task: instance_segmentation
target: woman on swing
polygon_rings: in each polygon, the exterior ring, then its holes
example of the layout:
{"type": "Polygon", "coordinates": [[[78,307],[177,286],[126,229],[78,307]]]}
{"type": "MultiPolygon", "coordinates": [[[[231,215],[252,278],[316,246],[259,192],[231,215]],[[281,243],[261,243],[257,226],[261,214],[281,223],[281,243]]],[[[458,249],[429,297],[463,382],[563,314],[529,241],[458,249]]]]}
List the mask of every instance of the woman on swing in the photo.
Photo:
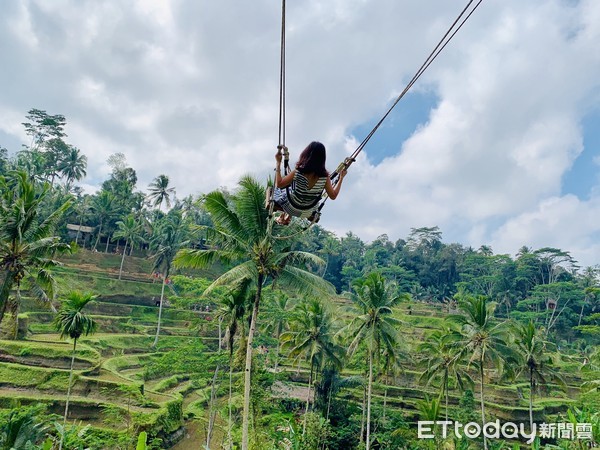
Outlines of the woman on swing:
{"type": "Polygon", "coordinates": [[[314,208],[321,197],[324,189],[331,200],[336,199],[340,191],[343,180],[346,174],[346,170],[342,170],[339,174],[339,179],[334,188],[325,166],[326,158],[326,149],[322,143],[313,141],[301,153],[295,169],[283,178],[281,174],[281,168],[282,154],[278,151],[275,157],[277,163],[276,168],[274,203],[274,210],[284,212],[276,220],[279,225],[288,225],[291,221],[291,217],[310,218],[314,212],[314,208]]]}

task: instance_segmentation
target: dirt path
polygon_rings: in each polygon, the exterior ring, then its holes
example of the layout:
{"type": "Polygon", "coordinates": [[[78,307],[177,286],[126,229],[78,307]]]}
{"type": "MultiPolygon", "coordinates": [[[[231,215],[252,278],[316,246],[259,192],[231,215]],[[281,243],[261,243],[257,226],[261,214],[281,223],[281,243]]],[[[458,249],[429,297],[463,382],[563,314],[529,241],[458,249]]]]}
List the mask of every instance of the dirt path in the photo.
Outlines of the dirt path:
{"type": "Polygon", "coordinates": [[[185,422],[186,434],[182,440],[174,446],[173,446],[171,450],[197,450],[202,448],[205,443],[205,434],[202,424],[195,420],[185,422]]]}

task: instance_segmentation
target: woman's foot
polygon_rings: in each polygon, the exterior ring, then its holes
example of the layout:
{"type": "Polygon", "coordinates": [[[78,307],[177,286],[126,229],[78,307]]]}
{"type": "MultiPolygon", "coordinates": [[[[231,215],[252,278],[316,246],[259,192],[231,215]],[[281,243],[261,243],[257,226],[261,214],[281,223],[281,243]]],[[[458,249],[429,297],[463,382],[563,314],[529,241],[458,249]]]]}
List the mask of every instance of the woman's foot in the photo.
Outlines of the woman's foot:
{"type": "Polygon", "coordinates": [[[276,218],[276,223],[278,223],[280,225],[285,225],[283,226],[289,225],[291,221],[291,217],[289,214],[285,213],[283,213],[276,218]]]}

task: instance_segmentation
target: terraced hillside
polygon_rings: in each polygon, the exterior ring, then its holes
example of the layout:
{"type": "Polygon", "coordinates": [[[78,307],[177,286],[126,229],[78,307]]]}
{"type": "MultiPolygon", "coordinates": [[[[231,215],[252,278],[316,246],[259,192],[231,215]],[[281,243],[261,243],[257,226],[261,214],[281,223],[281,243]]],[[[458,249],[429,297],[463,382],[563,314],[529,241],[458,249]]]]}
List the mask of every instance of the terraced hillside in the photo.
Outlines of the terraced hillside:
{"type": "MultiPolygon", "coordinates": [[[[98,333],[79,339],[74,363],[75,379],[73,384],[69,418],[80,426],[91,425],[87,432],[109,443],[106,448],[125,448],[139,431],[146,431],[153,437],[155,448],[196,449],[205,443],[210,408],[220,412],[215,417],[211,444],[217,449],[224,441],[227,429],[228,365],[226,352],[217,352],[219,345],[218,322],[215,318],[214,306],[199,298],[193,308],[175,307],[175,301],[163,311],[162,333],[157,348],[152,348],[158,313],[156,300],[160,294],[160,284],[152,280],[150,262],[140,258],[127,258],[123,280],[117,280],[120,257],[83,251],[66,259],[59,275],[60,292],[76,289],[98,293],[98,298],[87,306],[87,312],[98,322],[98,333]]],[[[66,399],[72,343],[61,340],[52,325],[53,314],[45,307],[25,298],[19,319],[18,340],[0,339],[0,409],[39,403],[47,404],[49,413],[62,414],[66,399]]],[[[374,389],[374,403],[402,411],[409,424],[419,419],[418,403],[428,394],[433,398],[439,393],[437,387],[424,385],[420,380],[423,370],[415,350],[429,332],[440,328],[448,312],[443,306],[412,302],[403,304],[396,315],[404,324],[401,329],[406,353],[402,372],[393,377],[380,378],[374,389]]],[[[298,365],[284,359],[279,364],[280,371],[273,373],[275,344],[272,338],[262,335],[256,340],[262,348],[268,347],[268,355],[258,354],[271,375],[269,396],[296,403],[289,414],[279,417],[287,420],[299,415],[307,396],[308,366],[302,362],[298,365]]],[[[579,372],[583,362],[578,356],[563,357],[560,364],[567,387],[551,385],[544,397],[536,399],[534,406],[535,419],[541,420],[563,412],[577,399],[582,382],[595,378],[596,374],[579,372]]],[[[492,415],[502,420],[527,422],[528,418],[528,386],[526,382],[497,385],[487,382],[486,406],[492,415]]],[[[363,400],[363,388],[354,386],[342,391],[339,395],[349,402],[360,406],[363,400]]],[[[363,376],[364,359],[357,359],[346,367],[344,375],[363,376]]],[[[450,407],[456,410],[463,395],[459,390],[452,390],[449,396],[450,407]]],[[[349,302],[341,297],[333,300],[341,319],[349,302]]],[[[239,420],[240,394],[234,396],[234,420],[239,420]]],[[[14,324],[6,323],[3,330],[5,337],[14,335],[14,324]]],[[[239,392],[239,374],[233,374],[234,392],[239,392]]],[[[167,306],[175,295],[172,289],[167,296],[167,306]]],[[[274,419],[272,427],[283,425],[274,419]]]]}
{"type": "MultiPolygon", "coordinates": [[[[152,348],[158,313],[156,299],[160,294],[160,284],[151,282],[151,264],[142,258],[129,258],[129,270],[121,281],[116,279],[120,257],[82,251],[75,257],[68,258],[59,272],[59,287],[61,292],[74,289],[98,293],[98,298],[87,306],[86,311],[98,324],[98,333],[79,339],[74,363],[75,375],[68,417],[84,425],[92,424],[94,434],[117,440],[119,436],[146,430],[150,435],[162,438],[165,447],[182,436],[184,417],[188,412],[202,410],[207,382],[202,374],[213,369],[211,356],[216,349],[218,339],[211,323],[205,320],[211,313],[166,307],[163,312],[161,335],[157,348],[152,348]],[[187,362],[174,368],[168,359],[179,356],[187,362]]],[[[52,323],[54,314],[44,306],[25,298],[19,320],[19,340],[0,339],[0,406],[5,408],[42,402],[48,405],[51,413],[62,414],[65,404],[72,347],[71,342],[61,340],[52,323]]],[[[13,335],[13,323],[4,324],[4,337],[13,335]]]]}

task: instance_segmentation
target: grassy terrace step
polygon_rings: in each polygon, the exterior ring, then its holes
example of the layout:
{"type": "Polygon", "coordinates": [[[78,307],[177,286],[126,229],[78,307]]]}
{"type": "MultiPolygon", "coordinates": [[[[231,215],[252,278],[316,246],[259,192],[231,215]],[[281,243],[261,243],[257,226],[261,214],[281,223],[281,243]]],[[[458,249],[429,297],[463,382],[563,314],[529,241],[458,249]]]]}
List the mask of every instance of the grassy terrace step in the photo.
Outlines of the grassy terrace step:
{"type": "MultiPolygon", "coordinates": [[[[58,406],[56,413],[60,414],[64,413],[64,404],[66,400],[66,394],[62,395],[58,393],[46,393],[23,389],[2,387],[0,390],[0,406],[4,406],[8,407],[16,402],[23,404],[34,404],[43,401],[44,403],[55,404],[58,406]]],[[[69,406],[70,418],[75,414],[71,409],[71,402],[77,405],[88,407],[97,410],[97,415],[101,414],[101,406],[115,405],[115,403],[111,402],[104,398],[93,398],[89,396],[73,395],[70,398],[70,408],[69,406]]],[[[159,407],[143,407],[134,405],[130,405],[131,411],[150,413],[156,411],[159,407]]]]}
{"type": "MultiPolygon", "coordinates": [[[[130,320],[132,324],[141,325],[155,325],[157,321],[158,309],[148,307],[146,311],[142,314],[125,310],[133,308],[127,306],[117,311],[111,311],[112,308],[106,308],[101,312],[93,310],[96,308],[90,307],[88,315],[93,318],[99,320],[113,320],[125,324],[130,320]]],[[[175,311],[172,312],[166,309],[164,311],[166,317],[161,318],[161,323],[171,326],[180,327],[189,327],[197,316],[190,315],[184,318],[175,318],[185,316],[175,311]],[[166,313],[171,312],[171,314],[166,313]]],[[[29,312],[20,315],[20,320],[27,319],[30,324],[41,323],[53,326],[52,322],[55,315],[49,312],[29,312]]],[[[91,302],[90,306],[95,304],[91,302]]]]}
{"type": "MultiPolygon", "coordinates": [[[[145,353],[153,351],[152,346],[154,339],[154,335],[140,335],[105,333],[97,333],[93,335],[82,337],[78,342],[78,347],[83,344],[95,350],[104,356],[122,354],[145,353]]],[[[198,336],[177,336],[161,335],[158,346],[158,350],[165,351],[178,347],[182,340],[198,339],[202,341],[207,351],[215,351],[218,345],[218,338],[198,336]]],[[[59,341],[59,335],[55,333],[49,333],[45,334],[37,334],[33,335],[25,342],[52,343],[59,341]]]]}
{"type": "Polygon", "coordinates": [[[61,292],[66,292],[72,290],[89,291],[100,294],[119,293],[125,295],[151,297],[156,296],[160,296],[161,288],[161,284],[132,278],[119,280],[114,276],[108,276],[104,273],[82,273],[77,269],[71,269],[63,268],[56,270],[56,276],[58,287],[61,292]]]}
{"type": "MultiPolygon", "coordinates": [[[[152,429],[159,430],[163,429],[167,432],[172,432],[179,427],[183,418],[181,397],[175,398],[169,398],[168,402],[161,406],[154,404],[146,406],[124,403],[117,404],[104,398],[96,398],[88,396],[75,395],[70,396],[69,413],[69,419],[81,420],[96,426],[104,423],[106,407],[117,408],[122,416],[126,417],[128,409],[135,415],[134,419],[139,428],[147,430],[152,429]]],[[[42,402],[48,405],[50,413],[62,415],[64,411],[66,396],[58,394],[49,394],[20,389],[14,389],[0,387],[0,408],[13,408],[17,405],[27,405],[42,402]]],[[[125,419],[123,421],[113,424],[112,428],[123,429],[125,425],[125,419]]]]}
{"type": "MultiPolygon", "coordinates": [[[[26,391],[33,395],[65,395],[67,391],[69,371],[45,368],[24,367],[20,365],[8,363],[0,363],[0,385],[1,389],[26,391]]],[[[121,389],[124,384],[88,377],[75,373],[72,388],[72,394],[88,398],[119,400],[124,394],[121,389]]]]}
{"type": "Polygon", "coordinates": [[[190,374],[177,374],[149,381],[146,384],[147,388],[152,390],[152,391],[164,393],[181,393],[191,387],[190,374]]]}
{"type": "MultiPolygon", "coordinates": [[[[0,361],[22,364],[28,366],[35,366],[65,369],[69,369],[71,361],[72,351],[72,344],[69,342],[57,341],[59,342],[40,342],[27,340],[21,341],[14,341],[0,340],[0,361]]],[[[77,347],[74,365],[75,369],[87,369],[98,363],[100,359],[100,353],[94,349],[85,345],[81,345],[77,347]]]]}

